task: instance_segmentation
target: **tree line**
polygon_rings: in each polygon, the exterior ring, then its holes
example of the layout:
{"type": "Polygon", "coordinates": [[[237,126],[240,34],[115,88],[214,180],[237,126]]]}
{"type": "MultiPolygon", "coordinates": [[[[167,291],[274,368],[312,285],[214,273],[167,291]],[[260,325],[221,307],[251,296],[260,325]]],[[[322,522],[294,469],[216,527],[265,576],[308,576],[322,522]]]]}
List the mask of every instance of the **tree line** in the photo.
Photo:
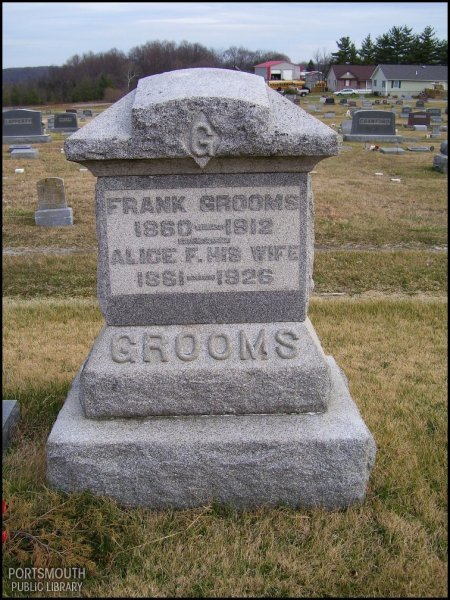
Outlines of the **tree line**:
{"type": "MultiPolygon", "coordinates": [[[[134,47],[127,53],[114,48],[106,52],[95,53],[91,52],[72,56],[63,66],[51,66],[44,75],[35,80],[3,84],[3,106],[14,106],[99,101],[114,102],[136,87],[138,80],[143,77],[178,69],[197,67],[210,67],[232,69],[253,73],[256,64],[270,60],[280,60],[291,62],[288,56],[279,52],[262,50],[252,51],[241,46],[220,50],[208,48],[198,43],[165,41],[150,41],[142,45],[134,47]]],[[[395,26],[372,42],[370,33],[363,41],[359,50],[349,37],[343,37],[336,42],[338,50],[332,54],[317,50],[308,62],[301,63],[304,70],[319,70],[325,74],[331,64],[447,64],[447,41],[437,39],[432,27],[426,26],[422,33],[416,35],[406,26],[395,26]]]]}

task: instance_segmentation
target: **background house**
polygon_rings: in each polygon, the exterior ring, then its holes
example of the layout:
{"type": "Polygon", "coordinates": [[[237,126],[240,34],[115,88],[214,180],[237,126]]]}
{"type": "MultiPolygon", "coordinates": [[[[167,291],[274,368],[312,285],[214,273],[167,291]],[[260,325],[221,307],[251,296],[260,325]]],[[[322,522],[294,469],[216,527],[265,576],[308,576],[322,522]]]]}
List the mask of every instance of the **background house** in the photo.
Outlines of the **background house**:
{"type": "Polygon", "coordinates": [[[372,89],[372,74],[375,68],[375,65],[346,65],[331,65],[327,75],[327,88],[331,91],[337,91],[344,88],[365,89],[372,89]]]}
{"type": "Polygon", "coordinates": [[[301,75],[301,66],[299,65],[287,62],[273,60],[275,61],[268,61],[254,66],[255,75],[262,76],[266,81],[275,80],[299,80],[301,75]]]}
{"type": "Polygon", "coordinates": [[[382,95],[395,94],[401,94],[418,95],[426,88],[434,89],[436,84],[442,85],[444,90],[448,89],[448,66],[422,65],[378,65],[375,69],[372,75],[372,90],[378,92],[382,95]]]}

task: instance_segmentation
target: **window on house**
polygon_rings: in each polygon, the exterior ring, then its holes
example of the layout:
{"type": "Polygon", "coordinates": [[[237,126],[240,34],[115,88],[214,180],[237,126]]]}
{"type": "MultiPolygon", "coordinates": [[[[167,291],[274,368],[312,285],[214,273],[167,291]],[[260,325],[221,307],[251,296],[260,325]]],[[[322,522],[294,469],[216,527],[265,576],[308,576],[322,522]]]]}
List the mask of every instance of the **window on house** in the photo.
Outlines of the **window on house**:
{"type": "Polygon", "coordinates": [[[377,85],[377,80],[373,80],[373,87],[376,87],[377,85]]]}
{"type": "Polygon", "coordinates": [[[398,89],[402,88],[401,87],[401,81],[397,80],[392,80],[391,83],[391,88],[398,89]]]}
{"type": "Polygon", "coordinates": [[[382,88],[386,88],[386,82],[384,79],[382,82],[382,88]]]}

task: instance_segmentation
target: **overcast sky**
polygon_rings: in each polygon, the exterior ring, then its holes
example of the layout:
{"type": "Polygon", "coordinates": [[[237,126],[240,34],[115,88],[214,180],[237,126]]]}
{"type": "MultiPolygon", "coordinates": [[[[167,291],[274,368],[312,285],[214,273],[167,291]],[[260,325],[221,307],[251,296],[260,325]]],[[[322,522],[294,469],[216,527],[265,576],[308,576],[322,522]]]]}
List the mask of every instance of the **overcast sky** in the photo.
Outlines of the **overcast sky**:
{"type": "Polygon", "coordinates": [[[15,67],[61,65],[74,54],[107,51],[114,47],[127,53],[131,48],[153,40],[160,40],[197,42],[218,50],[241,45],[251,50],[275,50],[288,55],[293,62],[309,61],[317,50],[331,53],[337,50],[336,41],[346,35],[359,47],[363,39],[370,33],[373,40],[394,26],[408,26],[416,33],[421,33],[427,24],[433,27],[438,39],[447,39],[447,2],[335,2],[259,2],[255,3],[239,2],[71,2],[64,3],[38,2],[3,2],[3,68],[15,67]]]}

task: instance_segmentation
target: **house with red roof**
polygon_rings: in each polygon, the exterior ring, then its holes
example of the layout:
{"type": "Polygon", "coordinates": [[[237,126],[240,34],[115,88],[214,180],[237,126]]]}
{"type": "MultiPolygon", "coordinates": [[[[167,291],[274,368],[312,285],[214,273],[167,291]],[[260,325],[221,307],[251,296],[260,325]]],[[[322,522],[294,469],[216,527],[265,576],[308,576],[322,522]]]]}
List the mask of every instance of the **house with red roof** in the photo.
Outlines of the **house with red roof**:
{"type": "Polygon", "coordinates": [[[301,66],[296,64],[278,60],[274,60],[272,61],[268,61],[254,66],[254,70],[255,74],[263,77],[265,81],[301,80],[301,66]]]}
{"type": "Polygon", "coordinates": [[[327,87],[329,91],[338,91],[344,88],[363,89],[372,89],[372,75],[377,65],[346,65],[331,65],[327,75],[327,87]]]}

